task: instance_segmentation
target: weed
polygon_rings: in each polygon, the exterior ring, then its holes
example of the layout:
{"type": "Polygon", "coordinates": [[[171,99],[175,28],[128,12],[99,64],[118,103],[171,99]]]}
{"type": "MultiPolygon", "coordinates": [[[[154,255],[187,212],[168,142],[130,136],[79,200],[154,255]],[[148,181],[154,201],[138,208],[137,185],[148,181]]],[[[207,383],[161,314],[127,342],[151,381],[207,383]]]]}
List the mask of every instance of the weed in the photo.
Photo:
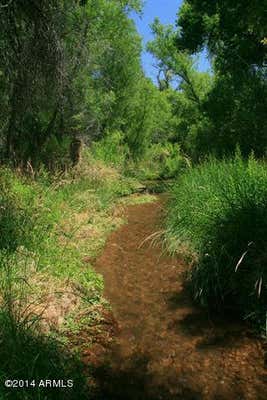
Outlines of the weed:
{"type": "Polygon", "coordinates": [[[71,337],[79,337],[79,333],[90,323],[101,319],[101,309],[107,305],[102,296],[103,286],[103,278],[93,270],[91,262],[100,252],[110,231],[122,223],[122,217],[116,214],[114,206],[117,199],[134,191],[136,181],[131,178],[124,178],[116,169],[95,160],[88,152],[84,154],[82,163],[69,173],[49,175],[44,169],[35,173],[35,180],[30,180],[6,168],[0,168],[0,283],[0,353],[1,361],[0,376],[3,382],[4,378],[36,379],[76,379],[75,387],[71,391],[45,390],[33,390],[7,391],[0,387],[0,398],[46,399],[51,398],[84,398],[86,391],[84,368],[79,360],[83,346],[90,346],[90,337],[85,338],[86,343],[72,343],[71,337]]]}
{"type": "Polygon", "coordinates": [[[234,159],[221,162],[211,159],[200,167],[193,169],[179,180],[173,189],[172,198],[169,209],[167,236],[172,249],[177,251],[182,246],[186,246],[196,261],[190,275],[191,286],[195,298],[203,304],[218,310],[234,310],[244,317],[263,325],[265,318],[267,299],[267,272],[266,268],[267,256],[266,238],[267,234],[267,179],[266,164],[257,161],[252,157],[245,162],[238,153],[234,159]]]}

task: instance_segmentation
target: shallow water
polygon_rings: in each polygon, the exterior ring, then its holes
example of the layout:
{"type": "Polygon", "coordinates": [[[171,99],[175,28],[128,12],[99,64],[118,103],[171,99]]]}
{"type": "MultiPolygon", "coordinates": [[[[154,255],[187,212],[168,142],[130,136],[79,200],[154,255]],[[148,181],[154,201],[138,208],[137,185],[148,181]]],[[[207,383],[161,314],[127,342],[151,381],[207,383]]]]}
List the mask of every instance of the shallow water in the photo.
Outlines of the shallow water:
{"type": "Polygon", "coordinates": [[[267,400],[267,372],[264,366],[264,353],[261,342],[251,335],[246,326],[228,317],[215,317],[209,315],[192,304],[190,296],[184,286],[186,266],[182,260],[165,255],[155,232],[160,232],[164,212],[163,203],[160,199],[156,202],[127,207],[128,223],[112,234],[106,244],[104,251],[97,261],[95,267],[104,277],[106,298],[110,301],[118,328],[115,342],[106,353],[105,362],[96,368],[95,375],[99,385],[99,398],[108,400],[112,399],[137,400],[181,399],[226,400],[267,400]]]}

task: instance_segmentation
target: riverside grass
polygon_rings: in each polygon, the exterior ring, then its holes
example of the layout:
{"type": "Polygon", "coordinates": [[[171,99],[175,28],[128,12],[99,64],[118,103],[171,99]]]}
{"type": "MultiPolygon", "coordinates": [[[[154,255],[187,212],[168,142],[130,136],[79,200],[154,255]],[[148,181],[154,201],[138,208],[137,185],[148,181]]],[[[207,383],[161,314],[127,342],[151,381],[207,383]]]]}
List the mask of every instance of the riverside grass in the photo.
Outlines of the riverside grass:
{"type": "Polygon", "coordinates": [[[193,267],[189,274],[189,282],[195,299],[206,307],[224,312],[234,312],[264,328],[265,324],[267,304],[267,167],[265,162],[257,161],[251,156],[249,160],[244,161],[238,153],[233,159],[218,161],[211,158],[202,165],[191,170],[177,181],[172,193],[167,221],[167,240],[172,251],[184,252],[191,257],[193,267]]]}
{"type": "MultiPolygon", "coordinates": [[[[84,367],[80,360],[80,350],[76,340],[83,329],[83,322],[87,326],[101,320],[101,308],[108,306],[102,296],[103,280],[91,267],[91,262],[102,248],[109,233],[123,222],[121,215],[117,215],[116,200],[133,192],[137,182],[133,179],[123,177],[116,169],[109,167],[94,159],[88,154],[84,154],[82,164],[68,173],[50,176],[46,171],[40,171],[33,180],[4,167],[0,168],[0,304],[0,356],[1,360],[0,375],[2,383],[7,379],[74,379],[75,387],[69,393],[67,398],[74,399],[90,398],[83,373],[84,367]],[[78,315],[86,315],[86,320],[80,319],[78,315]],[[66,303],[70,305],[66,311],[66,303]]],[[[25,399],[65,399],[66,391],[19,388],[18,392],[0,387],[0,398],[25,399]]]]}

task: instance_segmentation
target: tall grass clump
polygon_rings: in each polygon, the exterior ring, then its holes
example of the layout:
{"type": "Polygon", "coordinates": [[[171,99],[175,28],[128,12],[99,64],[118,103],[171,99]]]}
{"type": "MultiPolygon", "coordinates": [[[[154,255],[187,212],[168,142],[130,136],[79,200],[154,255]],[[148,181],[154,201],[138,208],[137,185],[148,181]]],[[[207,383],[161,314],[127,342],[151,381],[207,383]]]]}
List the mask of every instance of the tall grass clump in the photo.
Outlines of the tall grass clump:
{"type": "Polygon", "coordinates": [[[193,265],[190,275],[191,287],[195,298],[204,305],[215,310],[236,312],[241,316],[252,320],[263,325],[266,317],[267,300],[267,168],[264,162],[257,161],[252,157],[245,162],[238,153],[234,159],[221,161],[211,159],[203,165],[191,170],[178,181],[173,190],[172,199],[169,205],[168,225],[167,234],[171,248],[176,251],[184,249],[192,255],[193,265]]]}

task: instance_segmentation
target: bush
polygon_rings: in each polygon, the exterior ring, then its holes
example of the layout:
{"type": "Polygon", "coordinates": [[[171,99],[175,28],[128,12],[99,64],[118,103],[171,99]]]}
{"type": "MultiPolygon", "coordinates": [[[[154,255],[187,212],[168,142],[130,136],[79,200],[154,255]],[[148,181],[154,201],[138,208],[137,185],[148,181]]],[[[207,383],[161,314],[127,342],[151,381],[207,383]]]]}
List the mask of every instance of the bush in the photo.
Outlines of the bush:
{"type": "Polygon", "coordinates": [[[122,133],[118,131],[114,131],[116,132],[107,133],[105,137],[101,140],[93,143],[92,148],[92,153],[95,158],[99,160],[104,161],[107,165],[119,167],[122,167],[129,155],[129,150],[127,145],[123,143],[124,138],[122,133]]]}
{"type": "Polygon", "coordinates": [[[177,177],[177,175],[184,171],[187,166],[186,158],[181,154],[180,146],[177,144],[168,143],[168,141],[164,146],[162,145],[159,146],[159,153],[155,159],[160,161],[160,177],[165,178],[172,178],[177,177]]]}
{"type": "Polygon", "coordinates": [[[174,144],[167,142],[164,144],[154,144],[149,148],[147,150],[144,158],[137,163],[133,163],[133,165],[128,164],[128,169],[130,173],[137,175],[138,178],[147,180],[154,179],[171,179],[178,176],[182,172],[186,169],[187,165],[187,161],[185,157],[181,154],[180,146],[178,144],[174,144]]]}
{"type": "Polygon", "coordinates": [[[208,307],[218,310],[231,310],[236,311],[244,317],[263,323],[265,317],[267,300],[267,245],[266,241],[267,233],[267,175],[266,164],[256,161],[252,157],[246,162],[237,154],[234,159],[222,162],[211,160],[182,177],[174,188],[169,208],[168,225],[167,234],[171,247],[176,250],[186,247],[194,257],[193,267],[190,273],[190,282],[195,298],[208,307]]]}

